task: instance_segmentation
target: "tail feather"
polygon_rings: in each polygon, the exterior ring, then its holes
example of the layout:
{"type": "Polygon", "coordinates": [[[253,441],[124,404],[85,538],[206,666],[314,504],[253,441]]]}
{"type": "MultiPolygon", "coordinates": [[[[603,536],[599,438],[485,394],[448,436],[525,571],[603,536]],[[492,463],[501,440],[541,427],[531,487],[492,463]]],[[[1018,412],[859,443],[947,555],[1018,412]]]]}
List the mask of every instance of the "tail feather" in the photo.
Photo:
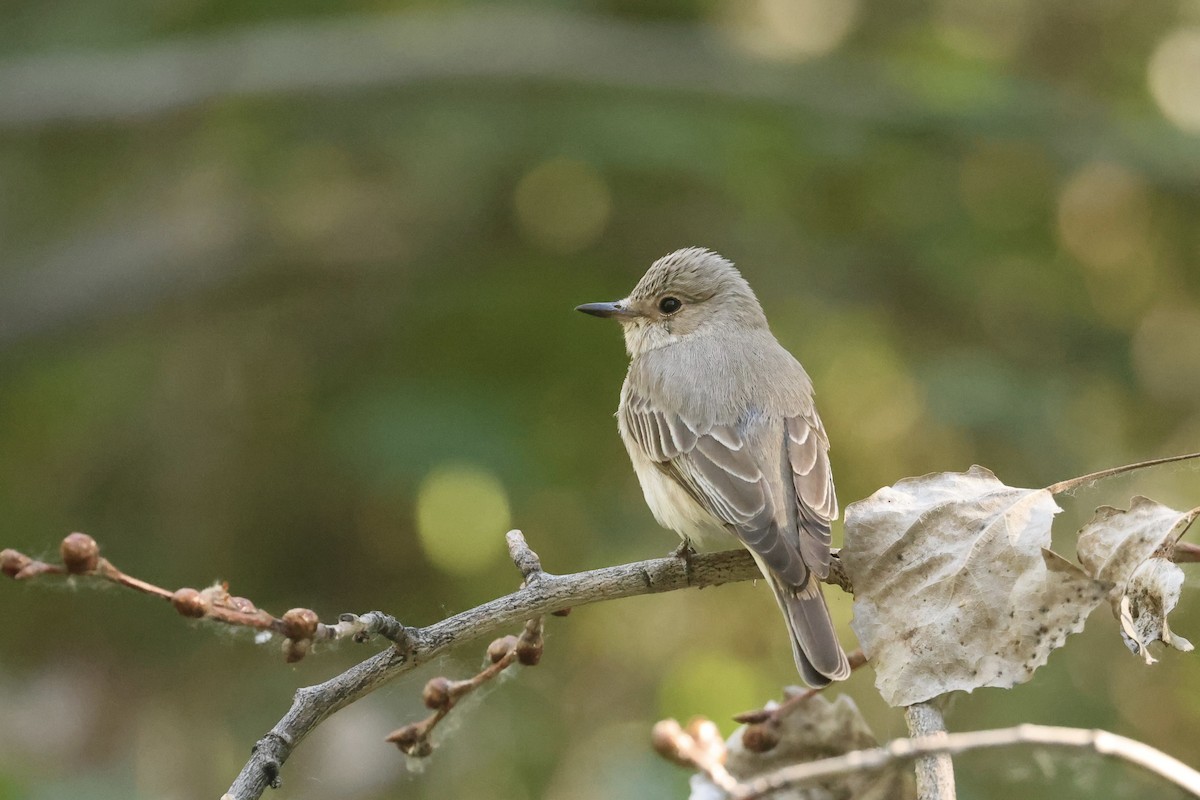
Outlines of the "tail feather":
{"type": "Polygon", "coordinates": [[[772,576],[768,577],[786,621],[790,633],[794,658],[799,672],[806,683],[814,687],[826,686],[831,682],[848,678],[851,670],[846,656],[840,644],[816,575],[810,575],[808,584],[799,591],[783,585],[772,576]]]}

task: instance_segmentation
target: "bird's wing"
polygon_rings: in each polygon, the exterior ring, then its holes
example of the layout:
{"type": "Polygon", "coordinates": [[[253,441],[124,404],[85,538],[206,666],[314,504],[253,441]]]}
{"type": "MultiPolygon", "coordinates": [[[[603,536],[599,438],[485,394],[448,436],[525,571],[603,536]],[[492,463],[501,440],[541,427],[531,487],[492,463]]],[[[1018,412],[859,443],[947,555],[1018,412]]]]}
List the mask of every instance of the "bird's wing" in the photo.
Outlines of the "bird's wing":
{"type": "Polygon", "coordinates": [[[813,412],[788,418],[785,422],[787,437],[787,454],[790,465],[798,512],[799,548],[804,561],[821,579],[828,576],[831,553],[831,521],[838,516],[838,507],[828,455],[828,440],[819,417],[813,412]]]}
{"type": "MultiPolygon", "coordinates": [[[[814,553],[813,569],[828,571],[828,522],[824,525],[824,539],[798,536],[779,504],[791,499],[775,497],[763,466],[751,451],[745,429],[736,425],[697,425],[674,413],[661,410],[644,398],[630,394],[620,410],[622,425],[637,447],[689,493],[704,508],[723,523],[786,585],[800,589],[807,586],[810,571],[806,553],[814,553]],[[825,554],[821,557],[819,543],[824,541],[825,554]]],[[[803,483],[806,492],[816,466],[805,461],[803,474],[795,468],[798,460],[790,454],[794,448],[806,459],[811,445],[797,432],[793,438],[790,427],[786,444],[780,441],[773,457],[785,450],[793,464],[797,495],[803,483]]],[[[778,469],[778,462],[766,469],[778,469]]]]}

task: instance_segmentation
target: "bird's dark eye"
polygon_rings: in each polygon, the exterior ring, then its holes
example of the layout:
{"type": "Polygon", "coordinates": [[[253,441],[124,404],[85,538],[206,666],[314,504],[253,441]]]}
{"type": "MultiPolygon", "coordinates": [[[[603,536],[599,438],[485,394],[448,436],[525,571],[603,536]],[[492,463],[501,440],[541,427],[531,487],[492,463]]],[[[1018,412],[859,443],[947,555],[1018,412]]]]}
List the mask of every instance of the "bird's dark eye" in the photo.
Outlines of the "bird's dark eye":
{"type": "Polygon", "coordinates": [[[658,307],[661,312],[668,315],[677,312],[682,306],[682,302],[677,298],[668,296],[660,300],[658,307]]]}

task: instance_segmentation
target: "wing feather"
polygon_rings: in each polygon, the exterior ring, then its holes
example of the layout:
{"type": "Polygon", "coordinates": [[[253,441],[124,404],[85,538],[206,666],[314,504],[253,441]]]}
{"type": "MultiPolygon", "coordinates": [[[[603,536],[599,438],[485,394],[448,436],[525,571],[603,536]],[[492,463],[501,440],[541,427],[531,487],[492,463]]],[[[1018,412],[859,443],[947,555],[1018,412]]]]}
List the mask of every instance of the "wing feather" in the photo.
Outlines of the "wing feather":
{"type": "Polygon", "coordinates": [[[831,520],[838,516],[838,508],[828,456],[828,441],[819,419],[814,414],[791,417],[786,421],[788,458],[792,469],[793,484],[798,505],[799,546],[805,561],[820,578],[827,577],[829,569],[831,538],[831,520]]]}
{"type": "MultiPolygon", "coordinates": [[[[763,464],[758,463],[748,444],[744,425],[693,425],[679,415],[652,408],[644,398],[631,395],[621,407],[623,427],[639,448],[758,556],[784,584],[798,588],[807,586],[810,566],[828,573],[828,522],[825,523],[824,556],[820,552],[820,536],[807,543],[808,536],[797,535],[791,515],[780,504],[794,501],[790,498],[775,498],[763,464]]],[[[806,440],[794,445],[790,428],[786,453],[790,459],[791,447],[807,447],[806,440]]],[[[807,435],[805,429],[796,428],[796,437],[807,435]]],[[[802,523],[804,528],[817,527],[814,521],[802,523]]]]}
{"type": "Polygon", "coordinates": [[[666,417],[669,432],[677,451],[676,455],[689,452],[695,447],[697,440],[697,434],[679,415],[671,415],[666,417]]]}

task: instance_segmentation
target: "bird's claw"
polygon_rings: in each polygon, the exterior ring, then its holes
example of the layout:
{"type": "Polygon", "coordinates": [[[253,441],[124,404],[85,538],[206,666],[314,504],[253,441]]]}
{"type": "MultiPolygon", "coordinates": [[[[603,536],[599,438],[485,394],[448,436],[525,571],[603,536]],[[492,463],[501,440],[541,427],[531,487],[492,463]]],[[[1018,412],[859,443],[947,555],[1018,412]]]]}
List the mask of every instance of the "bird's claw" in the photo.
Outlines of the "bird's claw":
{"type": "Polygon", "coordinates": [[[690,561],[697,551],[693,548],[689,539],[683,538],[679,546],[671,552],[670,556],[690,561]]]}
{"type": "Polygon", "coordinates": [[[671,557],[681,559],[684,564],[685,574],[689,583],[691,579],[692,559],[697,552],[693,547],[689,539],[683,538],[679,546],[671,552],[671,557]]]}

